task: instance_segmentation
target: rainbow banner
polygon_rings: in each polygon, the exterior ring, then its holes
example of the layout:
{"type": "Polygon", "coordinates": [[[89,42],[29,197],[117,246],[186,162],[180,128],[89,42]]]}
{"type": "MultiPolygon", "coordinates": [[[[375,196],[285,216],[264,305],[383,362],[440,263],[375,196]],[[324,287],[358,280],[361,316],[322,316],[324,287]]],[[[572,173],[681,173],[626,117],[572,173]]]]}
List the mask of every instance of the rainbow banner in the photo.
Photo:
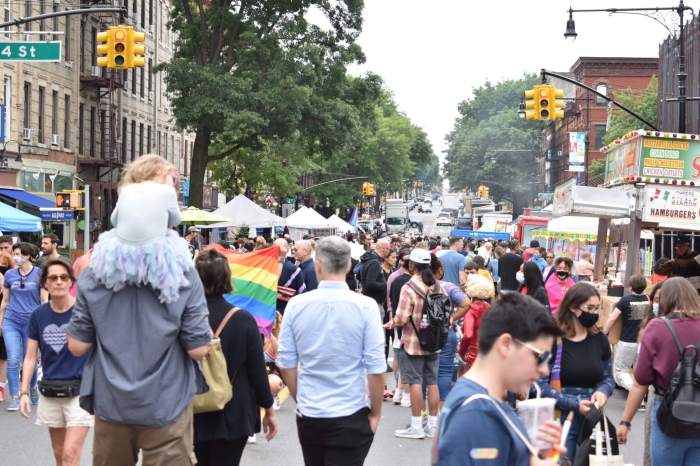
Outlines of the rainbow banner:
{"type": "Polygon", "coordinates": [[[256,319],[258,326],[262,333],[269,334],[275,321],[277,289],[279,277],[278,268],[279,248],[276,246],[248,253],[241,254],[215,244],[210,246],[226,256],[231,267],[232,285],[235,292],[224,296],[227,301],[233,305],[249,312],[256,319]]]}

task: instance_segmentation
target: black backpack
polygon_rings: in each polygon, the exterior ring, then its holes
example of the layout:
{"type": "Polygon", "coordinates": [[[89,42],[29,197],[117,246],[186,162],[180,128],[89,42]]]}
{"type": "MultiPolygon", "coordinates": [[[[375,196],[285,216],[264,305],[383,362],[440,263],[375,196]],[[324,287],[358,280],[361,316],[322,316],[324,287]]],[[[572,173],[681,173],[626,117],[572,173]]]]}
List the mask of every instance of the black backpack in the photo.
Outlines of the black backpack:
{"type": "Polygon", "coordinates": [[[657,413],[657,421],[662,432],[671,437],[677,438],[692,439],[700,438],[700,363],[697,356],[700,351],[700,340],[694,345],[689,345],[684,348],[676,331],[668,319],[663,317],[664,322],[671,332],[680,354],[680,360],[672,375],[668,388],[665,392],[657,413]]]}
{"type": "Polygon", "coordinates": [[[415,283],[409,281],[407,284],[423,299],[423,305],[421,321],[418,328],[413,319],[413,312],[410,317],[411,322],[419,341],[421,348],[425,351],[433,353],[442,349],[446,342],[448,337],[449,325],[450,318],[453,311],[453,304],[447,295],[441,292],[438,283],[434,288],[429,290],[427,294],[423,293],[415,283]]]}

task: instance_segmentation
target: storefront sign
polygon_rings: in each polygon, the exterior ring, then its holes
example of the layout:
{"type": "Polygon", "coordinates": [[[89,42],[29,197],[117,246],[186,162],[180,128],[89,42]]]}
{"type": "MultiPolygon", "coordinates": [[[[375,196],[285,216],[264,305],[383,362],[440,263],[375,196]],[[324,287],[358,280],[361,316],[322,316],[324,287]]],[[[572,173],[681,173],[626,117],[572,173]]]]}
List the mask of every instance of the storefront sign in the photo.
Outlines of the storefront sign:
{"type": "Polygon", "coordinates": [[[585,156],[586,132],[569,132],[569,171],[576,172],[583,172],[585,169],[585,156]]]}
{"type": "Polygon", "coordinates": [[[639,176],[652,178],[693,181],[700,178],[700,141],[685,139],[644,137],[641,152],[641,164],[639,176]]]}
{"type": "Polygon", "coordinates": [[[640,139],[636,138],[617,147],[606,154],[606,171],[605,182],[607,183],[622,179],[628,176],[637,175],[637,169],[639,165],[639,147],[640,139]]]}
{"type": "Polygon", "coordinates": [[[695,187],[646,186],[644,191],[642,221],[663,224],[682,224],[685,229],[700,229],[700,189],[695,187]]]}
{"type": "Polygon", "coordinates": [[[47,221],[68,221],[75,220],[75,210],[41,210],[41,216],[42,220],[47,221]]]}

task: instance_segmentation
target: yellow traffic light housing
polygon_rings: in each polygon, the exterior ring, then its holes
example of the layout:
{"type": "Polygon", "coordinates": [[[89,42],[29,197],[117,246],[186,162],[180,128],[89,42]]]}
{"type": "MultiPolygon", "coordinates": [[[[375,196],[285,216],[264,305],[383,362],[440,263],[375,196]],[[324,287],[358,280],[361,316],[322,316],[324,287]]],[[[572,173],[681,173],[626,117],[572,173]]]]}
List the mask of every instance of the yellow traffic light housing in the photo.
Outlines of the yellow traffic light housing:
{"type": "Polygon", "coordinates": [[[538,114],[540,120],[546,120],[550,119],[551,112],[551,108],[550,108],[553,103],[553,97],[552,93],[553,87],[549,85],[540,85],[536,87],[536,98],[538,102],[539,111],[538,114]]]}
{"type": "Polygon", "coordinates": [[[110,67],[109,65],[111,60],[110,55],[110,51],[111,47],[110,42],[110,35],[111,31],[104,31],[97,33],[96,38],[97,44],[96,51],[97,57],[96,62],[97,66],[102,67],[110,67]]]}
{"type": "Polygon", "coordinates": [[[111,42],[112,58],[113,68],[128,68],[127,63],[127,59],[128,31],[127,27],[121,26],[111,27],[109,32],[112,34],[112,44],[111,42]]]}
{"type": "Polygon", "coordinates": [[[563,109],[565,105],[564,100],[564,91],[556,88],[550,84],[538,84],[531,89],[525,91],[525,119],[550,120],[562,119],[564,115],[563,109]]]}
{"type": "Polygon", "coordinates": [[[145,67],[145,47],[144,43],[145,39],[145,33],[141,32],[137,32],[130,28],[128,36],[129,36],[128,60],[129,68],[138,67],[145,67]]]}
{"type": "Polygon", "coordinates": [[[552,87],[552,89],[554,96],[552,104],[551,115],[551,119],[564,119],[564,110],[565,105],[564,98],[564,92],[563,90],[552,87]]]}
{"type": "Polygon", "coordinates": [[[535,89],[529,89],[531,90],[526,90],[524,94],[525,98],[525,119],[538,119],[539,111],[536,99],[535,98],[535,89]]]}

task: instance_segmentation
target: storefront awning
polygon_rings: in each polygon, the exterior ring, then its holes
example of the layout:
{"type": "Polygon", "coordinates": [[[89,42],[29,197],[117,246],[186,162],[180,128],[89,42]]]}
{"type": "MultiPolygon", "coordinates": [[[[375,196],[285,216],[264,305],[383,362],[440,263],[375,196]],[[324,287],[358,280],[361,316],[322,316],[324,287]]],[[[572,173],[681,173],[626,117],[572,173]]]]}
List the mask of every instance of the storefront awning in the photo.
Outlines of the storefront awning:
{"type": "Polygon", "coordinates": [[[55,207],[55,202],[20,189],[0,188],[0,195],[34,206],[38,209],[43,208],[55,207]]]}
{"type": "Polygon", "coordinates": [[[41,219],[1,202],[0,203],[0,231],[5,232],[34,232],[42,230],[41,219]]]}

